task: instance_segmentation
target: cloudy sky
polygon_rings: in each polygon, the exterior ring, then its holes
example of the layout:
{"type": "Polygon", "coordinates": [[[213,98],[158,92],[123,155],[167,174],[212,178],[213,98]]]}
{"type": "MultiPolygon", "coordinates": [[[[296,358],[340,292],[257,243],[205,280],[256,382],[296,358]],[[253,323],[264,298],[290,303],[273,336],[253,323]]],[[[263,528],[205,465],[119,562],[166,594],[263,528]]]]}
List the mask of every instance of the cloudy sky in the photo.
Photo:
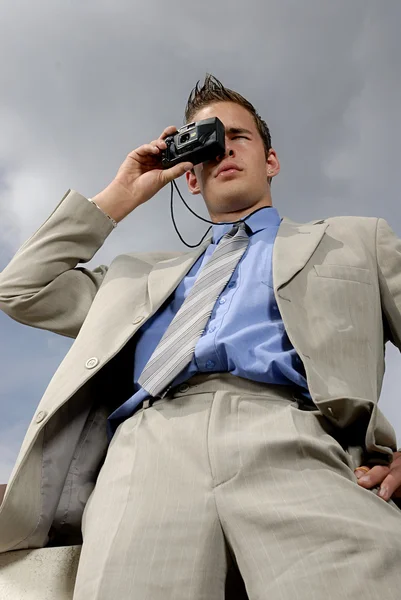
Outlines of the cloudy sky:
{"type": "MultiPolygon", "coordinates": [[[[182,126],[186,100],[193,86],[209,72],[250,100],[268,123],[281,163],[281,173],[273,182],[273,203],[282,215],[301,222],[338,215],[380,216],[386,219],[397,234],[401,236],[401,214],[398,178],[401,166],[401,36],[401,4],[400,0],[303,0],[186,2],[174,0],[137,3],[130,0],[18,0],[0,3],[0,233],[0,270],[4,268],[21,244],[41,225],[69,187],[92,197],[110,182],[127,152],[159,136],[166,125],[182,126]]],[[[27,427],[49,381],[70,346],[72,341],[16,323],[0,312],[0,483],[7,481],[27,427]]],[[[169,214],[170,186],[119,224],[88,266],[109,262],[119,252],[157,249],[186,250],[173,229],[169,214]]],[[[388,346],[386,375],[380,405],[401,438],[400,355],[394,348],[388,346]]],[[[177,221],[185,240],[196,244],[208,226],[187,212],[176,194],[177,221]]],[[[201,197],[188,194],[184,177],[176,182],[188,203],[203,216],[207,216],[201,197]]]]}

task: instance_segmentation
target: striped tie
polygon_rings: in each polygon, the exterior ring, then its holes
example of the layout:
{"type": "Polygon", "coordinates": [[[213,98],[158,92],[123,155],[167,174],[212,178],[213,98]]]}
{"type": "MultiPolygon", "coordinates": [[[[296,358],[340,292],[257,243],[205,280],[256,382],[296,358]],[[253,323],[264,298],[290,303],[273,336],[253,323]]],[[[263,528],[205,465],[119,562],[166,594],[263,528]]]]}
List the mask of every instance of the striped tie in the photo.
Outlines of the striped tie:
{"type": "Polygon", "coordinates": [[[154,397],[163,397],[167,392],[171,383],[176,377],[191,361],[195,350],[195,346],[204,331],[217,299],[227,284],[231,276],[247,247],[249,240],[245,223],[241,222],[224,235],[207,263],[202,269],[187,297],[173,319],[144,368],[138,380],[142,388],[154,397]]]}

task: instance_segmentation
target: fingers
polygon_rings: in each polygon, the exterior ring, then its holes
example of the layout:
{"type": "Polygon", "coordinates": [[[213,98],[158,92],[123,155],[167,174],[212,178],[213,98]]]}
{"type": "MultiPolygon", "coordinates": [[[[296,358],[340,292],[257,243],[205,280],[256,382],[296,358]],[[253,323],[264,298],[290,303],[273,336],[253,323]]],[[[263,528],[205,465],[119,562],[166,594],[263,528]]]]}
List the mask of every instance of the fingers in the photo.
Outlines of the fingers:
{"type": "MultiPolygon", "coordinates": [[[[390,468],[382,465],[377,465],[370,469],[368,473],[360,470],[358,471],[364,474],[358,478],[358,484],[365,488],[369,489],[380,486],[379,495],[383,500],[388,501],[397,487],[401,482],[397,485],[394,477],[390,472],[390,468]]],[[[354,472],[357,474],[358,469],[354,472]]]]}
{"type": "Polygon", "coordinates": [[[164,139],[164,138],[177,132],[177,128],[174,126],[168,126],[168,127],[164,129],[164,130],[160,136],[160,139],[164,139]]]}
{"type": "MultiPolygon", "coordinates": [[[[361,466],[354,470],[354,472],[360,482],[362,478],[362,483],[368,483],[372,482],[372,486],[376,484],[381,482],[386,475],[391,471],[399,470],[401,474],[401,452],[396,451],[398,452],[394,452],[392,464],[389,467],[377,465],[372,468],[365,466],[361,466]]],[[[401,479],[400,484],[401,486],[401,479]]]]}
{"type": "Polygon", "coordinates": [[[354,472],[358,479],[365,475],[370,471],[370,467],[362,466],[361,466],[354,470],[354,472]]]}
{"type": "Polygon", "coordinates": [[[149,144],[145,144],[139,147],[135,150],[128,155],[132,155],[134,153],[135,153],[141,156],[156,155],[159,153],[159,149],[155,142],[153,142],[149,144]]]}
{"type": "MultiPolygon", "coordinates": [[[[193,164],[188,162],[180,163],[169,169],[164,170],[163,175],[162,174],[164,184],[168,183],[177,178],[181,176],[186,172],[193,168],[193,164]]],[[[167,145],[164,139],[169,136],[174,134],[177,132],[177,128],[174,126],[167,126],[161,134],[157,140],[153,140],[150,145],[154,154],[157,154],[166,149],[167,145]]]]}
{"type": "Polygon", "coordinates": [[[400,472],[393,472],[391,471],[384,479],[381,484],[379,494],[383,499],[388,500],[394,493],[399,487],[401,485],[401,481],[400,472]]]}
{"type": "Polygon", "coordinates": [[[134,151],[140,156],[153,155],[155,156],[160,153],[167,148],[167,143],[163,140],[170,135],[177,132],[177,128],[174,126],[169,126],[163,131],[158,139],[154,140],[148,144],[145,144],[141,146],[134,151]]]}
{"type": "Polygon", "coordinates": [[[177,132],[177,128],[174,126],[169,126],[163,131],[158,139],[152,141],[151,144],[156,146],[160,149],[163,150],[167,148],[167,145],[164,140],[167,137],[177,132]]]}
{"type": "Polygon", "coordinates": [[[161,151],[166,149],[167,148],[167,144],[162,139],[159,139],[152,141],[150,145],[158,149],[158,151],[161,151]]]}
{"type": "Polygon", "coordinates": [[[390,471],[389,467],[382,465],[376,465],[371,468],[368,473],[362,471],[362,477],[358,478],[358,483],[364,487],[371,488],[382,483],[390,471]]]}
{"type": "Polygon", "coordinates": [[[193,168],[193,164],[188,162],[183,162],[163,171],[162,175],[164,184],[168,183],[177,178],[181,176],[186,172],[193,168]]]}
{"type": "Polygon", "coordinates": [[[354,471],[358,479],[358,484],[364,487],[369,488],[380,487],[378,495],[387,502],[391,498],[401,498],[401,453],[397,451],[394,454],[393,461],[389,466],[379,465],[374,466],[370,469],[367,467],[359,467],[354,471]],[[368,473],[364,472],[368,468],[368,473]]]}
{"type": "Polygon", "coordinates": [[[167,126],[169,127],[165,128],[158,139],[151,142],[151,144],[157,146],[160,150],[164,150],[168,147],[164,140],[167,137],[177,132],[177,128],[174,126],[167,126]]]}
{"type": "Polygon", "coordinates": [[[400,498],[401,496],[401,461],[398,459],[391,463],[390,467],[388,468],[389,472],[382,482],[381,487],[381,491],[384,491],[383,497],[387,499],[391,497],[400,498]]]}

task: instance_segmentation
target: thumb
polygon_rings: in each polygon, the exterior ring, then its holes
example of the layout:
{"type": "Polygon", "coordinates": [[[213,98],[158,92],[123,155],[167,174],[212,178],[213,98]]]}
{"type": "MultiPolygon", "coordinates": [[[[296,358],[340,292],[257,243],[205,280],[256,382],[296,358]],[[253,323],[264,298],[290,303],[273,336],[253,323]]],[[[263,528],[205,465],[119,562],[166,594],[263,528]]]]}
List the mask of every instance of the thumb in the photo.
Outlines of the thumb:
{"type": "Polygon", "coordinates": [[[188,162],[184,162],[178,164],[171,168],[163,171],[162,176],[165,184],[170,182],[175,179],[181,176],[186,172],[193,168],[193,164],[188,162]]]}

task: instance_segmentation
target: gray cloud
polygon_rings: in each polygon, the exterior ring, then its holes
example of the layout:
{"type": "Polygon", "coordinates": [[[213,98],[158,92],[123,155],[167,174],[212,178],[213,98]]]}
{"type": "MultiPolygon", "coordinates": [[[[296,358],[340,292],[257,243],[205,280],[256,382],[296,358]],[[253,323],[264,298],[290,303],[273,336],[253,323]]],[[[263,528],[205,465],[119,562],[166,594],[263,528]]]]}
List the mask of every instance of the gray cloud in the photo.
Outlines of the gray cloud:
{"type": "MultiPolygon", "coordinates": [[[[39,227],[69,187],[91,197],[108,184],[128,151],[157,137],[168,124],[181,125],[186,100],[193,85],[209,71],[250,100],[270,126],[283,169],[273,184],[273,200],[282,215],[301,221],[341,214],[383,216],[401,235],[401,213],[398,202],[401,122],[400,38],[401,6],[398,0],[382,3],[366,0],[347,1],[297,0],[244,3],[220,1],[209,12],[205,4],[191,5],[174,2],[137,5],[127,1],[83,1],[39,0],[35,4],[24,0],[5,4],[0,8],[0,269],[5,266],[19,246],[39,227]]],[[[8,418],[8,431],[0,430],[10,452],[15,455],[26,426],[42,392],[70,343],[58,338],[49,349],[49,333],[31,331],[0,314],[0,347],[3,383],[0,399],[8,418]],[[22,370],[25,378],[16,379],[22,370]]],[[[175,233],[169,217],[170,187],[122,221],[90,264],[108,263],[118,252],[150,249],[185,250],[175,233]]],[[[396,353],[390,353],[382,400],[391,422],[397,421],[396,353]]],[[[177,221],[186,241],[196,243],[208,226],[188,214],[175,193],[177,221]]],[[[183,177],[176,183],[192,208],[207,216],[201,197],[189,197],[183,177]]]]}

